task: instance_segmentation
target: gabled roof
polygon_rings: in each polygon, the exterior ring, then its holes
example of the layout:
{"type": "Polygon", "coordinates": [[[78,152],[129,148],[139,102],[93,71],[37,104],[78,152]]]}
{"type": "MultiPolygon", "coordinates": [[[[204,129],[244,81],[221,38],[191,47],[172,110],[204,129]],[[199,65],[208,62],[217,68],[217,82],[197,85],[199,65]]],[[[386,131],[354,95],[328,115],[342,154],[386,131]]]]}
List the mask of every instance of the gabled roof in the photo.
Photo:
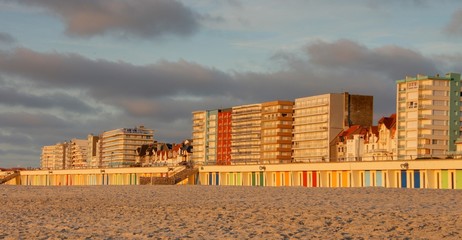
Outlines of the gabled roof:
{"type": "Polygon", "coordinates": [[[391,114],[390,117],[382,117],[378,122],[379,126],[381,124],[386,125],[384,126],[388,129],[392,129],[396,124],[396,114],[391,114]]]}
{"type": "Polygon", "coordinates": [[[360,125],[352,125],[351,127],[347,129],[340,132],[337,136],[338,139],[339,137],[339,141],[342,141],[342,139],[352,139],[354,134],[366,135],[367,131],[367,128],[363,127],[360,125]]]}

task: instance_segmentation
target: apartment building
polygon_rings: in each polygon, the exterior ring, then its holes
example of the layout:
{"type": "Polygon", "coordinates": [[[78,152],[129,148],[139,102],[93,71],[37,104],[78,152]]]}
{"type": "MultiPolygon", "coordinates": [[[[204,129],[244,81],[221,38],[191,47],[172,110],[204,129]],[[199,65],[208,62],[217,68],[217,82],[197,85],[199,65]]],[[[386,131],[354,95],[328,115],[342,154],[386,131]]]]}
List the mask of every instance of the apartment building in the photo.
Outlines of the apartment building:
{"type": "Polygon", "coordinates": [[[89,134],[87,137],[87,159],[88,167],[89,167],[93,168],[98,167],[101,165],[99,159],[99,136],[96,136],[92,134],[89,134]]]}
{"type": "Polygon", "coordinates": [[[417,75],[416,77],[408,77],[397,81],[397,143],[398,159],[433,158],[433,157],[444,158],[448,153],[456,150],[455,142],[460,135],[461,115],[461,81],[459,73],[449,73],[442,76],[438,75],[434,76],[417,75]]]}
{"type": "Polygon", "coordinates": [[[75,139],[71,139],[69,146],[70,151],[69,152],[70,165],[66,168],[84,168],[88,167],[87,158],[87,152],[88,144],[87,139],[79,139],[73,138],[75,139]]]}
{"type": "Polygon", "coordinates": [[[310,162],[335,161],[330,157],[337,151],[336,144],[331,144],[339,132],[353,125],[368,126],[372,126],[373,108],[373,96],[351,95],[348,93],[332,93],[295,99],[293,110],[294,114],[293,119],[293,131],[292,158],[294,162],[310,162]]]}
{"type": "Polygon", "coordinates": [[[262,108],[262,104],[258,103],[259,104],[251,104],[232,107],[231,146],[231,163],[236,164],[259,163],[261,158],[261,138],[262,108]]]}
{"type": "Polygon", "coordinates": [[[193,153],[191,159],[197,164],[204,164],[206,155],[205,153],[206,131],[206,125],[207,111],[196,111],[192,113],[192,119],[193,123],[192,130],[192,136],[193,140],[192,143],[193,149],[193,153]]]}
{"type": "Polygon", "coordinates": [[[231,109],[219,109],[215,110],[197,111],[193,112],[193,142],[192,140],[193,151],[192,160],[197,164],[203,164],[210,165],[208,164],[230,165],[231,155],[231,109]]]}
{"type": "Polygon", "coordinates": [[[292,115],[293,101],[273,101],[271,102],[262,103],[261,128],[261,163],[291,163],[292,141],[292,127],[293,119],[292,115]]]}
{"type": "Polygon", "coordinates": [[[101,143],[100,151],[101,157],[101,162],[103,167],[125,167],[134,165],[136,161],[136,149],[144,144],[152,144],[154,141],[154,130],[146,128],[143,126],[132,128],[122,128],[103,132],[100,139],[101,143]]]}
{"type": "Polygon", "coordinates": [[[40,164],[42,169],[64,169],[64,164],[66,156],[66,152],[68,147],[68,143],[66,142],[61,142],[63,143],[58,143],[54,145],[47,146],[43,146],[42,148],[41,159],[41,164],[40,164]]]}
{"type": "Polygon", "coordinates": [[[230,108],[228,109],[222,109],[218,110],[218,122],[217,129],[218,127],[217,138],[217,143],[216,147],[217,151],[217,165],[231,165],[231,137],[232,115],[232,109],[230,108]]]}

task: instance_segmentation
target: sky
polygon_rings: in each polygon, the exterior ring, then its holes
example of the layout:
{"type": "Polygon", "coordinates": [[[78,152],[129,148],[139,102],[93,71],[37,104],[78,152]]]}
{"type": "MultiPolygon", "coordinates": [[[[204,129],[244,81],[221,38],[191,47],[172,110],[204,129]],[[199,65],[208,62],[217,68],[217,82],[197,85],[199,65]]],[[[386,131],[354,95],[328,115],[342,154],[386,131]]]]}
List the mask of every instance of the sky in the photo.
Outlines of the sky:
{"type": "Polygon", "coordinates": [[[292,100],[296,98],[331,93],[348,92],[352,94],[370,95],[374,97],[374,121],[396,112],[396,80],[421,74],[433,76],[450,72],[462,72],[462,0],[427,1],[423,0],[386,1],[360,0],[220,0],[67,0],[0,0],[0,167],[40,167],[41,147],[117,128],[144,126],[155,130],[155,139],[162,142],[180,142],[192,136],[192,111],[225,108],[239,105],[278,100],[292,100]]]}

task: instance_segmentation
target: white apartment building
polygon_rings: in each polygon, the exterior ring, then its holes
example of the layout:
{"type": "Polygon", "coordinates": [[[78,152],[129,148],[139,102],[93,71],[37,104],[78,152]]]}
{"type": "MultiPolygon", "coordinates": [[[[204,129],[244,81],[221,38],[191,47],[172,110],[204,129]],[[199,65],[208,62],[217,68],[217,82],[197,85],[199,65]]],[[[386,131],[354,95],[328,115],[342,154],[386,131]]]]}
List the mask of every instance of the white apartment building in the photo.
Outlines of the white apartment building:
{"type": "Polygon", "coordinates": [[[58,143],[54,145],[47,146],[43,146],[42,148],[41,159],[41,168],[44,169],[63,169],[66,156],[66,151],[68,147],[68,143],[66,142],[62,142],[64,143],[58,143]]]}
{"type": "Polygon", "coordinates": [[[312,162],[331,161],[330,157],[337,151],[336,145],[331,143],[340,131],[347,128],[352,125],[371,126],[372,122],[373,100],[372,96],[351,95],[348,93],[332,93],[295,99],[294,107],[293,136],[292,144],[293,152],[292,157],[294,162],[312,162]]]}
{"type": "Polygon", "coordinates": [[[248,105],[244,105],[232,107],[231,136],[231,163],[235,164],[256,163],[260,163],[261,152],[262,108],[262,104],[250,104],[248,105]]]}
{"type": "Polygon", "coordinates": [[[135,164],[137,155],[136,150],[139,147],[144,144],[152,144],[154,141],[154,130],[146,128],[143,126],[132,128],[122,128],[108,131],[101,133],[101,162],[103,167],[126,167],[135,164]]]}
{"type": "Polygon", "coordinates": [[[205,156],[206,132],[206,126],[207,112],[205,111],[196,111],[192,113],[193,126],[192,133],[193,140],[192,143],[193,149],[193,153],[191,158],[194,163],[198,164],[204,164],[205,160],[205,156]]]}
{"type": "Polygon", "coordinates": [[[418,75],[415,77],[408,77],[397,81],[397,143],[398,159],[432,158],[434,157],[445,158],[448,153],[456,150],[455,142],[460,135],[461,115],[461,90],[460,73],[449,73],[444,76],[437,75],[431,76],[418,75]]]}

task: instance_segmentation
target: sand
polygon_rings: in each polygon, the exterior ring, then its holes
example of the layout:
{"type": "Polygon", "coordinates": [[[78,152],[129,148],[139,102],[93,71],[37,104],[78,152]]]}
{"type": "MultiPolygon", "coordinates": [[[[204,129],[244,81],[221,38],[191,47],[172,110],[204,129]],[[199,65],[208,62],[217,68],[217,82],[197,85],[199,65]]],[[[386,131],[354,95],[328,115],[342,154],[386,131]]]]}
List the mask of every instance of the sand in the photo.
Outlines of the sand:
{"type": "Polygon", "coordinates": [[[451,190],[363,188],[346,188],[252,187],[208,186],[96,186],[50,187],[8,186],[1,185],[0,190],[0,239],[200,239],[390,239],[462,239],[462,191],[451,190]]]}

